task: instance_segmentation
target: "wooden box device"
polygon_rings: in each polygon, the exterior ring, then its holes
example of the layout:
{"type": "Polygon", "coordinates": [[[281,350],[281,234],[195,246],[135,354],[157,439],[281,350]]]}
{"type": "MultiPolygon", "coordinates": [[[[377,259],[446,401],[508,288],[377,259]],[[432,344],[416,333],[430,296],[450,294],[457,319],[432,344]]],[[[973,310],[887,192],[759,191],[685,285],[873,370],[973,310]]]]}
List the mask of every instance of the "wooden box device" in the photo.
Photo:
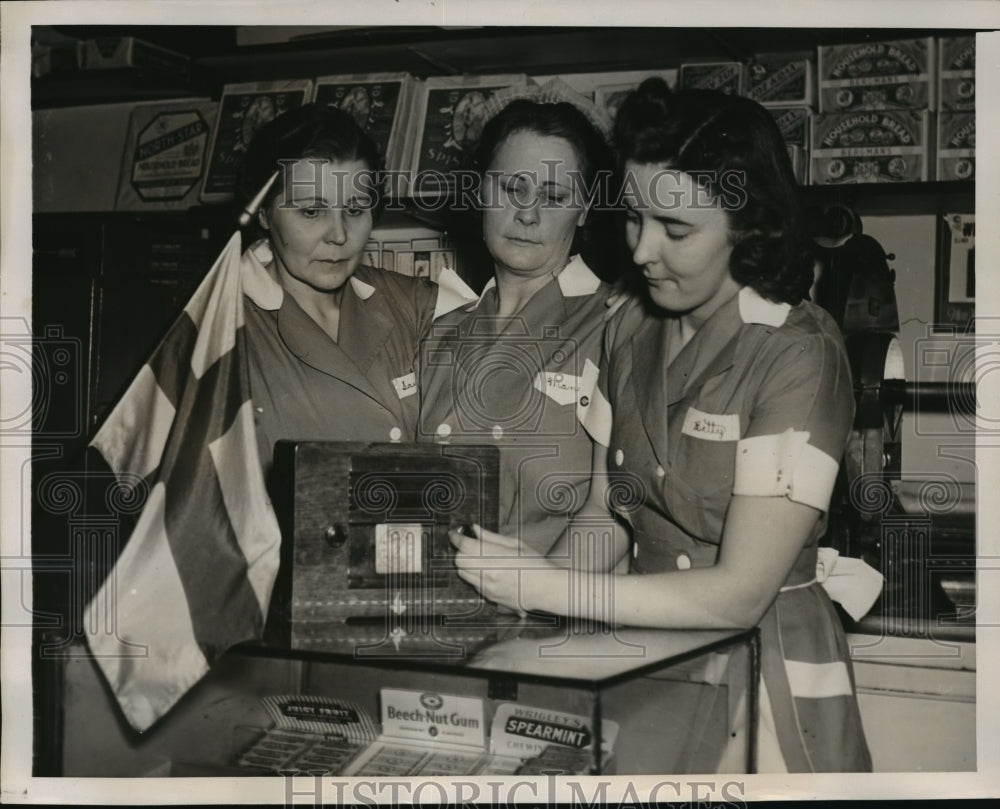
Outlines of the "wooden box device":
{"type": "Polygon", "coordinates": [[[498,519],[498,448],[487,446],[346,442],[279,442],[275,450],[274,481],[275,506],[282,526],[282,563],[269,616],[268,643],[314,651],[341,651],[350,646],[353,654],[408,651],[446,654],[455,644],[486,639],[482,628],[496,626],[497,611],[456,574],[448,530],[475,523],[496,531],[498,519]]]}

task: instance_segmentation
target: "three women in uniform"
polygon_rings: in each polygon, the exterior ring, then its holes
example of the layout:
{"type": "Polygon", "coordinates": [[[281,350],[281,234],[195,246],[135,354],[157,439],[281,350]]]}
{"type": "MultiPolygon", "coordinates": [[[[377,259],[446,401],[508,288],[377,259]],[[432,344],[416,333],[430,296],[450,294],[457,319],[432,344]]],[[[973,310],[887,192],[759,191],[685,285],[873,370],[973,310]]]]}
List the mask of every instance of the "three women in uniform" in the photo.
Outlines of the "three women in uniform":
{"type": "Polygon", "coordinates": [[[608,147],[585,115],[571,105],[514,101],[486,125],[478,148],[484,239],[494,262],[494,278],[480,296],[464,298],[456,277],[447,288],[362,265],[361,258],[379,208],[379,156],[371,141],[344,112],[309,104],[262,127],[246,157],[246,190],[269,187],[257,217],[264,237],[245,252],[242,265],[251,394],[265,475],[277,439],[487,442],[501,447],[500,533],[453,534],[460,575],[501,605],[639,626],[706,629],[760,626],[763,642],[760,760],[762,770],[843,771],[870,769],[846,643],[833,607],[816,577],[817,548],[854,408],[844,343],[830,316],[807,300],[813,266],[797,216],[796,186],[783,142],[770,116],[753,101],[707,92],[670,93],[662,82],[650,79],[625,101],[615,126],[628,244],[646,287],[609,317],[609,290],[573,251],[574,235],[587,218],[594,178],[609,165],[608,147]],[[596,549],[574,540],[573,522],[605,519],[610,539],[596,549]],[[536,555],[527,578],[509,563],[493,569],[483,560],[512,555],[536,555]],[[591,583],[569,601],[565,569],[591,583]],[[609,495],[622,482],[637,494],[627,503],[609,495]]]}

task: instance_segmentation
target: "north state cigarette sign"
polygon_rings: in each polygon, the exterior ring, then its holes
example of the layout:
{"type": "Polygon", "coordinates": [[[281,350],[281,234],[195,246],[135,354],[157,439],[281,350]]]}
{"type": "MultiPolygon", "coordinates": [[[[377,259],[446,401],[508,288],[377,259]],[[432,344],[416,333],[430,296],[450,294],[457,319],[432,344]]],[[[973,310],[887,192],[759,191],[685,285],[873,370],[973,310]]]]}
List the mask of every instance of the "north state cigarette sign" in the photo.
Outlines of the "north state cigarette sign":
{"type": "Polygon", "coordinates": [[[131,184],[142,199],[148,201],[179,200],[192,190],[201,178],[208,144],[209,127],[198,112],[192,110],[160,113],[139,133],[132,162],[131,184]]]}

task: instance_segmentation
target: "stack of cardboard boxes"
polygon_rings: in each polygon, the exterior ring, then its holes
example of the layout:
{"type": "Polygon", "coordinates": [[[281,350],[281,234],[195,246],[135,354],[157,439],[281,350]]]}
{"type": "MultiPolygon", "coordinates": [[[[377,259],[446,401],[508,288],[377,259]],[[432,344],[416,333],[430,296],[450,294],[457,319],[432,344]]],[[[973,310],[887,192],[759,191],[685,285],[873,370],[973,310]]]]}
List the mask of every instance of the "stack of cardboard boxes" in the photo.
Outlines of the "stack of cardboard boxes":
{"type": "Polygon", "coordinates": [[[771,110],[786,141],[796,176],[801,183],[834,184],[972,179],[974,175],[975,123],[975,36],[922,38],[818,47],[814,59],[811,53],[757,55],[747,62],[686,63],[680,67],[679,86],[710,88],[748,96],[771,110]]]}

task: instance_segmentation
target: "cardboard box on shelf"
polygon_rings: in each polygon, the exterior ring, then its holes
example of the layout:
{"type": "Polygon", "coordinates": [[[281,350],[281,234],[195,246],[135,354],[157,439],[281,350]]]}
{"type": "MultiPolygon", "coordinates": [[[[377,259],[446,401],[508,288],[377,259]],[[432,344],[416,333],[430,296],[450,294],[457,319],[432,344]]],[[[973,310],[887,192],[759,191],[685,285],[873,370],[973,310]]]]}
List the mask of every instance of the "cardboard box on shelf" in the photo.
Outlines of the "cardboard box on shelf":
{"type": "Polygon", "coordinates": [[[796,180],[803,185],[808,183],[810,131],[813,112],[809,107],[796,106],[787,108],[769,107],[768,111],[773,117],[786,144],[796,180]]]}
{"type": "Polygon", "coordinates": [[[807,149],[810,142],[810,130],[813,112],[808,107],[797,106],[784,108],[774,107],[768,110],[774,119],[783,138],[787,144],[794,145],[807,149]]]}
{"type": "Polygon", "coordinates": [[[531,76],[531,79],[541,85],[553,78],[559,78],[577,92],[596,101],[595,92],[601,88],[612,86],[620,86],[637,87],[644,79],[655,76],[663,79],[672,90],[677,86],[678,70],[674,68],[664,69],[634,70],[628,71],[610,71],[586,73],[575,73],[531,76]]]}
{"type": "Polygon", "coordinates": [[[818,47],[818,73],[819,111],[823,113],[847,112],[854,110],[872,110],[935,109],[936,98],[935,63],[935,39],[927,38],[825,46],[818,47]]]}
{"type": "Polygon", "coordinates": [[[375,142],[381,154],[385,155],[386,167],[389,171],[399,171],[406,167],[403,161],[405,132],[409,123],[408,112],[413,83],[412,77],[405,73],[379,73],[364,75],[343,75],[319,77],[315,81],[315,88],[312,100],[317,103],[335,106],[347,112],[375,142]]]}
{"type": "Polygon", "coordinates": [[[938,40],[938,91],[939,109],[943,111],[965,111],[975,109],[975,71],[976,49],[975,35],[961,37],[943,37],[938,40]]]}
{"type": "Polygon", "coordinates": [[[79,42],[64,42],[48,44],[33,42],[31,46],[31,65],[32,77],[36,79],[46,75],[73,72],[78,71],[81,67],[83,43],[79,42]]]}
{"type": "Polygon", "coordinates": [[[753,57],[747,65],[747,96],[767,107],[797,105],[812,107],[815,101],[815,78],[812,58],[805,54],[760,54],[753,57]]]}
{"type": "Polygon", "coordinates": [[[556,76],[532,76],[533,81],[543,84],[555,77],[563,81],[571,88],[594,102],[595,106],[604,110],[612,121],[626,95],[639,86],[642,81],[651,77],[660,77],[672,90],[677,85],[678,69],[664,70],[618,71],[587,73],[561,74],[556,76]]]}
{"type": "Polygon", "coordinates": [[[197,203],[206,167],[211,128],[216,118],[217,104],[208,99],[192,98],[136,106],[131,114],[120,174],[115,209],[122,211],[152,211],[185,209],[197,203]]]}
{"type": "Polygon", "coordinates": [[[746,88],[746,66],[738,62],[707,62],[681,64],[680,68],[678,85],[679,89],[696,88],[718,90],[725,93],[735,95],[744,95],[746,88]]]}
{"type": "Polygon", "coordinates": [[[86,70],[128,67],[147,68],[167,73],[186,73],[190,71],[191,61],[187,56],[133,37],[100,37],[82,42],[81,59],[81,67],[86,70]]]}
{"type": "Polygon", "coordinates": [[[900,111],[863,111],[833,114],[818,114],[812,119],[810,180],[815,185],[881,182],[902,182],[925,181],[931,179],[930,152],[930,113],[926,111],[904,110],[900,111]]]}
{"type": "Polygon", "coordinates": [[[259,128],[285,111],[299,107],[312,97],[312,80],[278,80],[274,81],[226,85],[223,89],[213,134],[208,167],[201,195],[202,203],[227,202],[234,195],[242,157],[259,128]]]}
{"type": "Polygon", "coordinates": [[[415,195],[442,193],[450,187],[449,173],[471,168],[471,155],[487,119],[487,101],[493,93],[507,87],[526,84],[527,79],[524,74],[496,75],[428,78],[418,91],[410,117],[414,128],[412,155],[410,166],[412,174],[429,181],[415,184],[410,192],[415,195]]]}
{"type": "Polygon", "coordinates": [[[969,180],[975,177],[975,154],[976,120],[974,111],[966,112],[942,112],[938,114],[936,180],[969,180]]]}

